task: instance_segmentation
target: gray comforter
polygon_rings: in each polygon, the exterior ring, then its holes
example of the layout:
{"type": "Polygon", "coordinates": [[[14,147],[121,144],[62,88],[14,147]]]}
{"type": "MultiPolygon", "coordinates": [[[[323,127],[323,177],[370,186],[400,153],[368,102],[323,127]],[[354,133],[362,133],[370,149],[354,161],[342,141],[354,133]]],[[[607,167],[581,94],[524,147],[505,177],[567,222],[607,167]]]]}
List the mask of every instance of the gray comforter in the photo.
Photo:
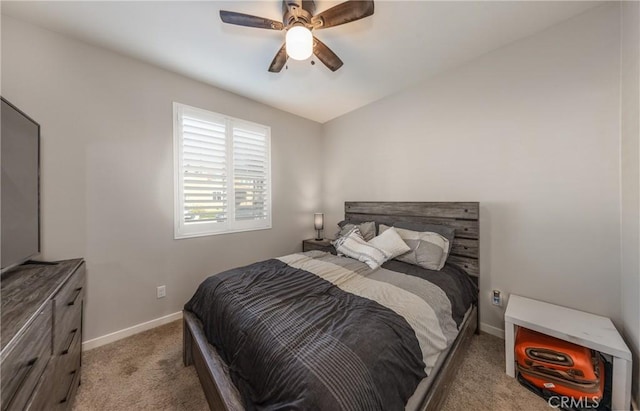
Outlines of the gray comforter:
{"type": "Polygon", "coordinates": [[[307,252],[264,261],[209,277],[185,306],[202,321],[206,336],[228,365],[231,376],[248,409],[353,410],[402,410],[420,381],[428,375],[440,355],[454,340],[465,312],[478,295],[465,272],[449,264],[439,273],[402,263],[392,262],[377,270],[373,271],[361,262],[320,252],[307,252]]]}

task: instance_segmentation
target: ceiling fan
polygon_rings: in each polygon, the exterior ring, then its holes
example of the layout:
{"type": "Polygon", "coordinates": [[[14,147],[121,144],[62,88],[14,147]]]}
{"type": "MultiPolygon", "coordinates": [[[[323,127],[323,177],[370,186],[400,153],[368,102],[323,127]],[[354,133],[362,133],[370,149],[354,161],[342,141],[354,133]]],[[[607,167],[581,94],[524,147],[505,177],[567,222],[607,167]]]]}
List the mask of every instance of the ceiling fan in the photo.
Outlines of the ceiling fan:
{"type": "Polygon", "coordinates": [[[220,16],[223,22],[236,25],[274,30],[286,30],[285,44],[279,49],[270,65],[268,70],[275,73],[280,72],[285,65],[288,57],[298,60],[305,60],[313,54],[332,71],[338,70],[343,64],[340,58],[323,43],[312,34],[313,30],[329,28],[358,20],[374,14],[374,0],[352,0],[344,2],[315,15],[315,2],[311,0],[282,0],[283,17],[282,22],[256,16],[224,10],[220,10],[220,16]]]}

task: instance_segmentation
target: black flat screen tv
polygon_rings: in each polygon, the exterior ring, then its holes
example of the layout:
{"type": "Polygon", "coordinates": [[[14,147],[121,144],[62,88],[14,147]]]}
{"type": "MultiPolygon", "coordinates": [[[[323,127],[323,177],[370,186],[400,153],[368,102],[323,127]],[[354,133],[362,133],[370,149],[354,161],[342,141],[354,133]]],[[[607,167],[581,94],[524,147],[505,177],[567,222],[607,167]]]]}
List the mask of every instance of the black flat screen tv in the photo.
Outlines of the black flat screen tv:
{"type": "Polygon", "coordinates": [[[0,222],[1,263],[0,272],[4,272],[40,254],[40,202],[39,181],[40,167],[39,163],[40,151],[40,125],[2,97],[1,99],[0,162],[1,173],[0,222]]]}

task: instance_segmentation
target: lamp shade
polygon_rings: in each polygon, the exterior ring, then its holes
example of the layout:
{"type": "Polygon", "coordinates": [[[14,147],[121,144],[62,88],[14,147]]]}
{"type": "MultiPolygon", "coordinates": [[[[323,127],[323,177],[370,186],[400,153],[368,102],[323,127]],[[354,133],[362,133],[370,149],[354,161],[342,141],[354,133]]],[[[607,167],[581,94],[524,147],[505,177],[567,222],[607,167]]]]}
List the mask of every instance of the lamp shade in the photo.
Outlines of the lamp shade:
{"type": "Polygon", "coordinates": [[[303,26],[298,25],[290,28],[286,34],[286,52],[289,57],[296,60],[305,60],[311,56],[313,51],[313,37],[310,30],[303,26]]]}
{"type": "Polygon", "coordinates": [[[324,217],[323,213],[315,213],[314,216],[314,226],[316,230],[322,230],[323,228],[324,221],[324,217]]]}

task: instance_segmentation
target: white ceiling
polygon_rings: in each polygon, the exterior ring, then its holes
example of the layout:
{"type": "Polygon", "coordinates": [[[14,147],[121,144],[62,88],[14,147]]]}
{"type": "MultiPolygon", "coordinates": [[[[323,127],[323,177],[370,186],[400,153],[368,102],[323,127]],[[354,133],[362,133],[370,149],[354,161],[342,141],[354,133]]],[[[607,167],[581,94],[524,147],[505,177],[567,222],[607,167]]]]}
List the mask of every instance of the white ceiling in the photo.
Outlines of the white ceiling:
{"type": "MultiPolygon", "coordinates": [[[[375,1],[375,15],[356,22],[315,32],[316,36],[334,51],[344,62],[344,66],[333,74],[319,61],[313,66],[308,62],[289,61],[288,68],[277,75],[266,70],[284,39],[284,32],[227,25],[220,21],[218,10],[225,9],[281,20],[281,1],[268,1],[163,1],[94,2],[2,1],[2,13],[148,62],[198,80],[321,123],[404,89],[429,77],[576,15],[601,3],[574,1],[485,1],[463,2],[409,1],[375,1]]],[[[317,13],[339,3],[335,1],[316,1],[317,13]]]]}

